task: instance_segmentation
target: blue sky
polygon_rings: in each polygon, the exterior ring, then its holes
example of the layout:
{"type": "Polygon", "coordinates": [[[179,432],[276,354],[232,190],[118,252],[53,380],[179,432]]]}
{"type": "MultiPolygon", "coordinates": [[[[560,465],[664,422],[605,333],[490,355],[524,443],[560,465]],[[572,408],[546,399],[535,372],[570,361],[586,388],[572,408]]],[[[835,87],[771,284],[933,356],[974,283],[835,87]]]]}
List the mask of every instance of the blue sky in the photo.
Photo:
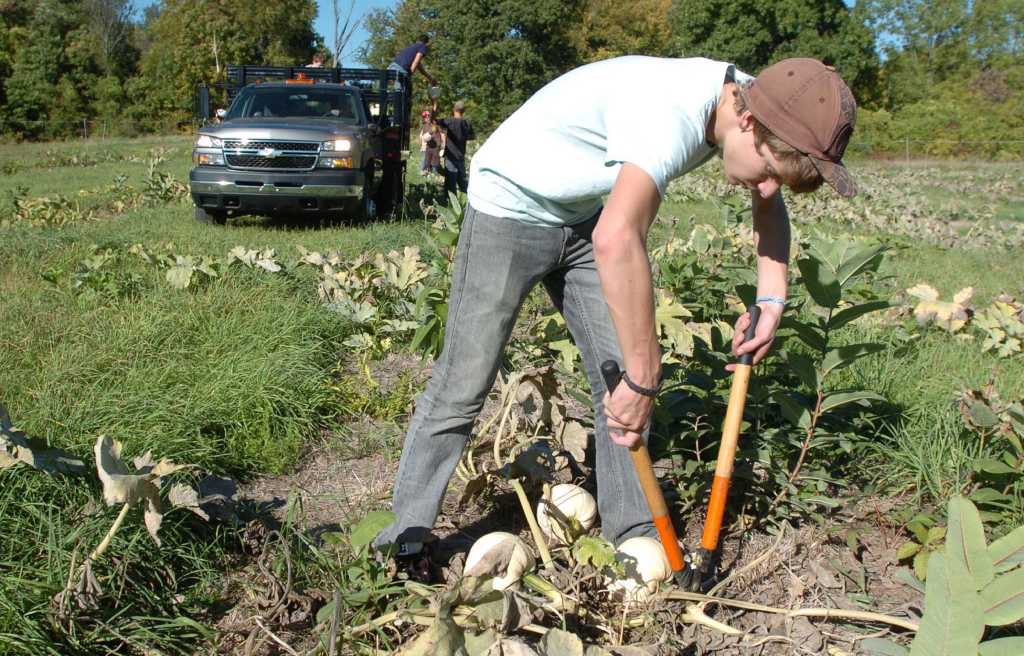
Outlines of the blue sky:
{"type": "MultiPolygon", "coordinates": [[[[329,48],[333,41],[333,21],[331,0],[317,0],[319,12],[315,22],[314,29],[323,36],[329,48]]],[[[391,8],[397,4],[397,0],[356,0],[353,16],[363,16],[371,10],[381,8],[391,8]]],[[[366,31],[360,28],[356,32],[346,50],[346,66],[356,63],[353,58],[360,47],[365,41],[367,37],[366,31]]],[[[157,0],[132,0],[139,11],[146,6],[154,4],[157,0]]],[[[349,0],[339,0],[339,8],[343,11],[347,9],[349,0]]]]}

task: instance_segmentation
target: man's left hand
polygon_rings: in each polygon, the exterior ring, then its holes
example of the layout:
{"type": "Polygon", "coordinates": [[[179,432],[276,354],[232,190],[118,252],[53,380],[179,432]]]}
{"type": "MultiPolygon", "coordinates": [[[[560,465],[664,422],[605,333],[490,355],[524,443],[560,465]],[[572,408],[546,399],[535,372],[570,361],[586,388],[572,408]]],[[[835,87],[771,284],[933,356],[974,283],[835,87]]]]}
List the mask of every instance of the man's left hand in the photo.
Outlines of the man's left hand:
{"type": "MultiPolygon", "coordinates": [[[[732,342],[732,353],[735,358],[747,353],[753,352],[753,364],[760,362],[769,351],[780,323],[784,307],[774,303],[760,304],[761,313],[753,339],[744,342],[744,334],[750,323],[750,317],[748,311],[741,315],[737,320],[734,326],[734,334],[732,342]]],[[[726,365],[726,370],[735,371],[735,364],[726,365]]]]}

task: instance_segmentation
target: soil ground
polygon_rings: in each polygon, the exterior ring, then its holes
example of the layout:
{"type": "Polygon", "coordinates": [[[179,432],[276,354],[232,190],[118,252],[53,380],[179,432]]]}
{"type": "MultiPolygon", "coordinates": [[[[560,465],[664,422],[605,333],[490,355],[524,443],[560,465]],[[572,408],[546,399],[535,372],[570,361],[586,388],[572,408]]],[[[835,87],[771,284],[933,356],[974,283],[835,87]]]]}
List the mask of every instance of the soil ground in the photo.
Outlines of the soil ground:
{"type": "MultiPolygon", "coordinates": [[[[728,581],[716,594],[721,597],[782,609],[821,608],[875,612],[916,621],[921,613],[922,594],[895,578],[902,566],[894,558],[902,539],[898,529],[883,520],[900,501],[859,496],[827,525],[786,528],[781,535],[734,529],[723,537],[720,549],[719,577],[728,581]]],[[[651,621],[601,643],[607,649],[620,648],[620,653],[758,655],[821,654],[832,656],[861,653],[856,644],[866,637],[898,637],[884,625],[795,617],[709,605],[707,614],[743,633],[736,637],[678,620],[686,605],[678,601],[656,600],[644,610],[651,621]]],[[[301,500],[303,527],[313,536],[343,528],[372,509],[387,508],[398,464],[397,453],[377,453],[357,458],[344,458],[326,436],[325,445],[309,450],[294,473],[255,480],[241,487],[241,493],[281,521],[288,497],[301,500]]],[[[458,577],[464,555],[479,536],[497,530],[517,533],[532,544],[530,533],[513,493],[499,494],[482,503],[477,500],[459,506],[464,484],[454,476],[435,527],[438,557],[450,580],[458,577]]],[[[238,638],[223,645],[230,653],[273,654],[278,647],[271,639],[249,646],[241,639],[256,633],[247,619],[256,610],[266,611],[271,598],[257,558],[225,583],[225,592],[236,604],[218,626],[238,638]]],[[[286,602],[276,635],[299,646],[308,639],[316,607],[329,599],[326,591],[306,590],[286,602]]],[[[692,516],[678,526],[687,546],[699,544],[703,518],[692,516]]],[[[358,431],[389,430],[368,420],[359,420],[358,431]]],[[[480,417],[484,420],[498,409],[494,394],[480,417]]],[[[668,461],[654,464],[660,478],[671,473],[668,461]]],[[[258,554],[259,535],[254,537],[253,553],[258,554]]]]}

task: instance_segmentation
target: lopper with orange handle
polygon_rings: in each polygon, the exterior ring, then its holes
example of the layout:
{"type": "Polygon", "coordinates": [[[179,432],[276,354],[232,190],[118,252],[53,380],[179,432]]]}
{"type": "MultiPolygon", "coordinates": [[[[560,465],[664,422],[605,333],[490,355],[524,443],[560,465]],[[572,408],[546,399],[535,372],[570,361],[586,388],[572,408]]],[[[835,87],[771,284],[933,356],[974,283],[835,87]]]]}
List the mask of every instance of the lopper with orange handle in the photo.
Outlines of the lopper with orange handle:
{"type": "MultiPolygon", "coordinates": [[[[708,508],[700,548],[688,555],[689,576],[688,587],[695,590],[700,588],[702,581],[711,570],[713,556],[718,546],[726,502],[728,495],[753,360],[753,352],[748,352],[741,356],[733,374],[731,387],[708,508]]],[[[753,340],[761,309],[755,305],[749,309],[750,322],[745,332],[744,341],[753,340]]]]}
{"type": "MultiPolygon", "coordinates": [[[[677,583],[686,588],[690,577],[687,571],[687,563],[683,555],[665,500],[654,472],[652,462],[646,446],[641,440],[637,445],[630,447],[629,451],[656,529],[677,583]]],[[[602,363],[601,370],[609,395],[614,392],[621,378],[620,366],[613,359],[602,363]]]]}
{"type": "MultiPolygon", "coordinates": [[[[698,590],[711,567],[713,554],[717,549],[733,467],[753,360],[753,353],[746,353],[740,357],[734,372],[712,488],[700,549],[683,555],[662,493],[654,472],[648,449],[643,442],[630,448],[630,453],[654,523],[678,584],[685,589],[698,590]]],[[[602,364],[601,370],[609,393],[614,391],[621,377],[620,367],[610,359],[602,364]]],[[[755,305],[749,309],[750,323],[745,332],[744,342],[753,340],[761,309],[755,305]]]]}

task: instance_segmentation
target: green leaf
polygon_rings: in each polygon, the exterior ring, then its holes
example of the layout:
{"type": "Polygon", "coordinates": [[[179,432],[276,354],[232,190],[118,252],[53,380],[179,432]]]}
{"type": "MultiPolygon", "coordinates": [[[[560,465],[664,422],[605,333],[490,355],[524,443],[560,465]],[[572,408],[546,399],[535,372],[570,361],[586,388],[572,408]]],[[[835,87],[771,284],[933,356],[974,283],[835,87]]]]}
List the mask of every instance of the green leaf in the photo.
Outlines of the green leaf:
{"type": "Polygon", "coordinates": [[[825,349],[826,345],[825,338],[818,328],[799,320],[794,317],[784,315],[780,324],[780,329],[788,329],[793,331],[801,341],[809,347],[816,351],[821,351],[825,349]]]}
{"type": "Polygon", "coordinates": [[[976,590],[981,590],[992,581],[994,573],[992,560],[987,548],[983,526],[976,507],[964,497],[957,495],[948,500],[948,523],[946,537],[946,554],[961,561],[972,576],[976,590]]]}
{"type": "Polygon", "coordinates": [[[839,328],[862,316],[876,311],[883,310],[892,306],[890,302],[886,300],[871,301],[846,308],[835,314],[830,318],[827,325],[830,330],[834,330],[839,328]]]}
{"type": "Polygon", "coordinates": [[[979,645],[979,656],[1019,656],[1024,653],[1024,637],[1007,637],[984,642],[979,645]]]}
{"type": "Polygon", "coordinates": [[[852,403],[857,403],[863,405],[865,401],[873,401],[884,402],[885,398],[871,391],[863,390],[862,391],[842,392],[838,392],[830,394],[823,399],[821,407],[821,413],[823,414],[836,408],[852,403]]]}
{"type": "Polygon", "coordinates": [[[597,569],[601,569],[610,565],[615,562],[615,550],[611,544],[599,537],[582,536],[572,545],[573,553],[576,560],[583,564],[588,564],[597,569]]]}
{"type": "Polygon", "coordinates": [[[896,555],[898,562],[909,558],[917,554],[921,550],[921,545],[913,541],[902,544],[897,551],[896,555]]]}
{"type": "Polygon", "coordinates": [[[798,260],[798,267],[801,273],[803,282],[813,300],[822,307],[833,308],[837,305],[841,297],[841,287],[839,282],[825,264],[813,256],[798,260]]]}
{"type": "Polygon", "coordinates": [[[808,388],[810,392],[816,392],[818,389],[818,380],[816,368],[812,360],[806,355],[791,352],[786,354],[788,364],[804,385],[808,388]]]}
{"type": "Polygon", "coordinates": [[[1016,622],[1024,618],[1024,568],[1017,569],[1000,575],[989,585],[981,591],[981,599],[983,606],[985,623],[990,626],[1002,626],[1016,622]]]}
{"type": "Polygon", "coordinates": [[[823,378],[828,375],[831,371],[848,366],[861,358],[884,349],[884,345],[876,343],[857,343],[829,349],[822,364],[822,370],[821,377],[823,378]]]}
{"type": "Polygon", "coordinates": [[[857,250],[851,255],[845,258],[838,270],[836,276],[840,285],[845,286],[848,281],[853,277],[867,269],[881,256],[885,249],[884,245],[878,245],[861,248],[857,250]]]}
{"type": "Polygon", "coordinates": [[[393,512],[387,511],[371,511],[353,528],[350,539],[353,546],[359,548],[370,544],[377,535],[385,528],[393,523],[396,518],[393,512]]]}
{"type": "Polygon", "coordinates": [[[989,547],[989,553],[995,567],[996,571],[1004,571],[1024,562],[1024,526],[1022,526],[995,541],[989,547]]]}
{"type": "Polygon", "coordinates": [[[928,575],[928,563],[933,552],[929,550],[922,549],[914,556],[913,565],[914,573],[920,580],[925,581],[928,575]]]}
{"type": "Polygon", "coordinates": [[[975,461],[974,466],[975,470],[997,475],[1006,474],[1015,474],[1017,470],[1000,461],[990,458],[982,458],[975,461]]]}
{"type": "Polygon", "coordinates": [[[907,656],[908,652],[906,648],[891,641],[879,638],[868,638],[859,643],[862,649],[870,656],[907,656]]]}
{"type": "Polygon", "coordinates": [[[927,574],[927,586],[925,594],[925,612],[920,624],[920,628],[911,646],[910,656],[959,656],[976,653],[978,644],[984,632],[984,620],[972,579],[959,560],[947,558],[942,552],[935,552],[929,559],[927,574]]]}
{"type": "Polygon", "coordinates": [[[803,403],[790,394],[782,393],[776,393],[775,400],[779,403],[783,416],[796,426],[807,429],[810,425],[811,417],[810,409],[803,403]]]}

